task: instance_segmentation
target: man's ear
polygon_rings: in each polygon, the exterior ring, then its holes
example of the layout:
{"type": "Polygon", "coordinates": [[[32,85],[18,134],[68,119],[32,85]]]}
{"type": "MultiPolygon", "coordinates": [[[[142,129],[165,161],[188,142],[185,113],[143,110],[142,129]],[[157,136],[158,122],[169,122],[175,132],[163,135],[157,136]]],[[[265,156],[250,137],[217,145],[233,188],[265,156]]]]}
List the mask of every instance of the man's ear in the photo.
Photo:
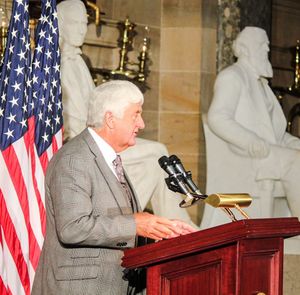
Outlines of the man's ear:
{"type": "Polygon", "coordinates": [[[250,54],[249,49],[248,47],[241,43],[237,43],[235,40],[233,43],[232,49],[233,48],[235,56],[238,58],[244,56],[249,57],[250,54]]]}
{"type": "Polygon", "coordinates": [[[244,45],[246,44],[241,44],[240,49],[241,55],[248,57],[250,56],[250,50],[249,46],[244,45]]]}
{"type": "Polygon", "coordinates": [[[113,113],[109,111],[105,113],[104,119],[105,123],[109,128],[109,129],[113,129],[115,126],[115,118],[113,114],[111,114],[113,113]]]}

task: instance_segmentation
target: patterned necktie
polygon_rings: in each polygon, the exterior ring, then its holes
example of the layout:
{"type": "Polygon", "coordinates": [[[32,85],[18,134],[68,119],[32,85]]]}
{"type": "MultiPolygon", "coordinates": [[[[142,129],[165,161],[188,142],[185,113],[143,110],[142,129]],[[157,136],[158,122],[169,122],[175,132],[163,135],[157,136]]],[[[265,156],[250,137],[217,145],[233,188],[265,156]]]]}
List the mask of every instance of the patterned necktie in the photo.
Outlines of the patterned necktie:
{"type": "Polygon", "coordinates": [[[132,196],[132,194],[129,186],[125,178],[124,171],[123,169],[121,157],[118,154],[116,158],[113,162],[113,165],[120,183],[124,189],[127,195],[131,205],[131,207],[133,207],[132,196]]]}

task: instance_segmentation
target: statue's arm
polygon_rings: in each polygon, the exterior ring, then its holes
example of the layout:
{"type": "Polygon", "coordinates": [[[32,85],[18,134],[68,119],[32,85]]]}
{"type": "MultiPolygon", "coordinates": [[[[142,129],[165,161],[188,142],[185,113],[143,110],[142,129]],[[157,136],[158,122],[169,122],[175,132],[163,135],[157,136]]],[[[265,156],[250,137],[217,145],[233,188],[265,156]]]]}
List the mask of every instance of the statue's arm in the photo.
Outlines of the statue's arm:
{"type": "Polygon", "coordinates": [[[285,132],[283,139],[284,145],[287,147],[295,149],[299,149],[300,151],[300,140],[299,138],[294,136],[289,133],[285,132]]]}
{"type": "MultiPolygon", "coordinates": [[[[236,119],[236,111],[241,99],[243,92],[244,82],[239,74],[234,71],[227,71],[225,70],[218,75],[215,83],[213,100],[209,109],[208,116],[208,123],[213,132],[224,140],[236,147],[241,153],[245,153],[253,157],[265,157],[269,152],[269,145],[261,138],[252,131],[239,123],[236,119]]],[[[248,112],[245,105],[245,110],[240,109],[243,106],[239,106],[240,111],[248,112]]]]}

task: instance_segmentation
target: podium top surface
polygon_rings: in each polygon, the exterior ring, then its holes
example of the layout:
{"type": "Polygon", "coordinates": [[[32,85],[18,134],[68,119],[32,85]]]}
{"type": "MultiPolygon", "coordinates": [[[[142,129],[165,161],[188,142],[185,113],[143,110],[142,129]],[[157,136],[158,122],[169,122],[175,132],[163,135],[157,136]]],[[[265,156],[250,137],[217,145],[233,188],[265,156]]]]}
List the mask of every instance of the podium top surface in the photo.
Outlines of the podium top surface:
{"type": "Polygon", "coordinates": [[[300,223],[298,218],[291,217],[291,218],[250,219],[233,222],[199,231],[194,233],[163,241],[136,248],[125,250],[122,265],[123,267],[132,268],[141,267],[189,254],[219,247],[225,246],[229,244],[237,243],[238,241],[248,239],[283,238],[287,238],[299,235],[300,233],[300,223]]]}

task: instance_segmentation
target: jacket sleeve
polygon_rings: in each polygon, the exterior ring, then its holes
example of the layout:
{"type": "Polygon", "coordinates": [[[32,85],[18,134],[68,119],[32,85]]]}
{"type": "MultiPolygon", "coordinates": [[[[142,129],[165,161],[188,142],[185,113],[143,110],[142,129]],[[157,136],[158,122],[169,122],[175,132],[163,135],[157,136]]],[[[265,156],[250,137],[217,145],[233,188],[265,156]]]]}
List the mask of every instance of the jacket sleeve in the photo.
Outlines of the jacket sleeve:
{"type": "MultiPolygon", "coordinates": [[[[59,240],[64,244],[96,246],[102,246],[115,248],[127,246],[132,248],[135,242],[136,228],[134,218],[132,214],[125,215],[119,214],[111,216],[105,213],[99,214],[95,214],[93,206],[92,197],[94,193],[94,189],[92,183],[90,173],[94,173],[90,163],[82,159],[74,158],[71,156],[67,156],[60,159],[52,174],[49,185],[51,198],[52,212],[54,216],[56,230],[59,240]]],[[[103,183],[103,195],[97,197],[103,200],[103,198],[112,198],[112,202],[115,202],[114,198],[105,181],[99,179],[99,183],[103,183]]],[[[117,204],[111,204],[117,208],[117,204]]],[[[99,211],[105,212],[105,210],[99,211]]]]}

